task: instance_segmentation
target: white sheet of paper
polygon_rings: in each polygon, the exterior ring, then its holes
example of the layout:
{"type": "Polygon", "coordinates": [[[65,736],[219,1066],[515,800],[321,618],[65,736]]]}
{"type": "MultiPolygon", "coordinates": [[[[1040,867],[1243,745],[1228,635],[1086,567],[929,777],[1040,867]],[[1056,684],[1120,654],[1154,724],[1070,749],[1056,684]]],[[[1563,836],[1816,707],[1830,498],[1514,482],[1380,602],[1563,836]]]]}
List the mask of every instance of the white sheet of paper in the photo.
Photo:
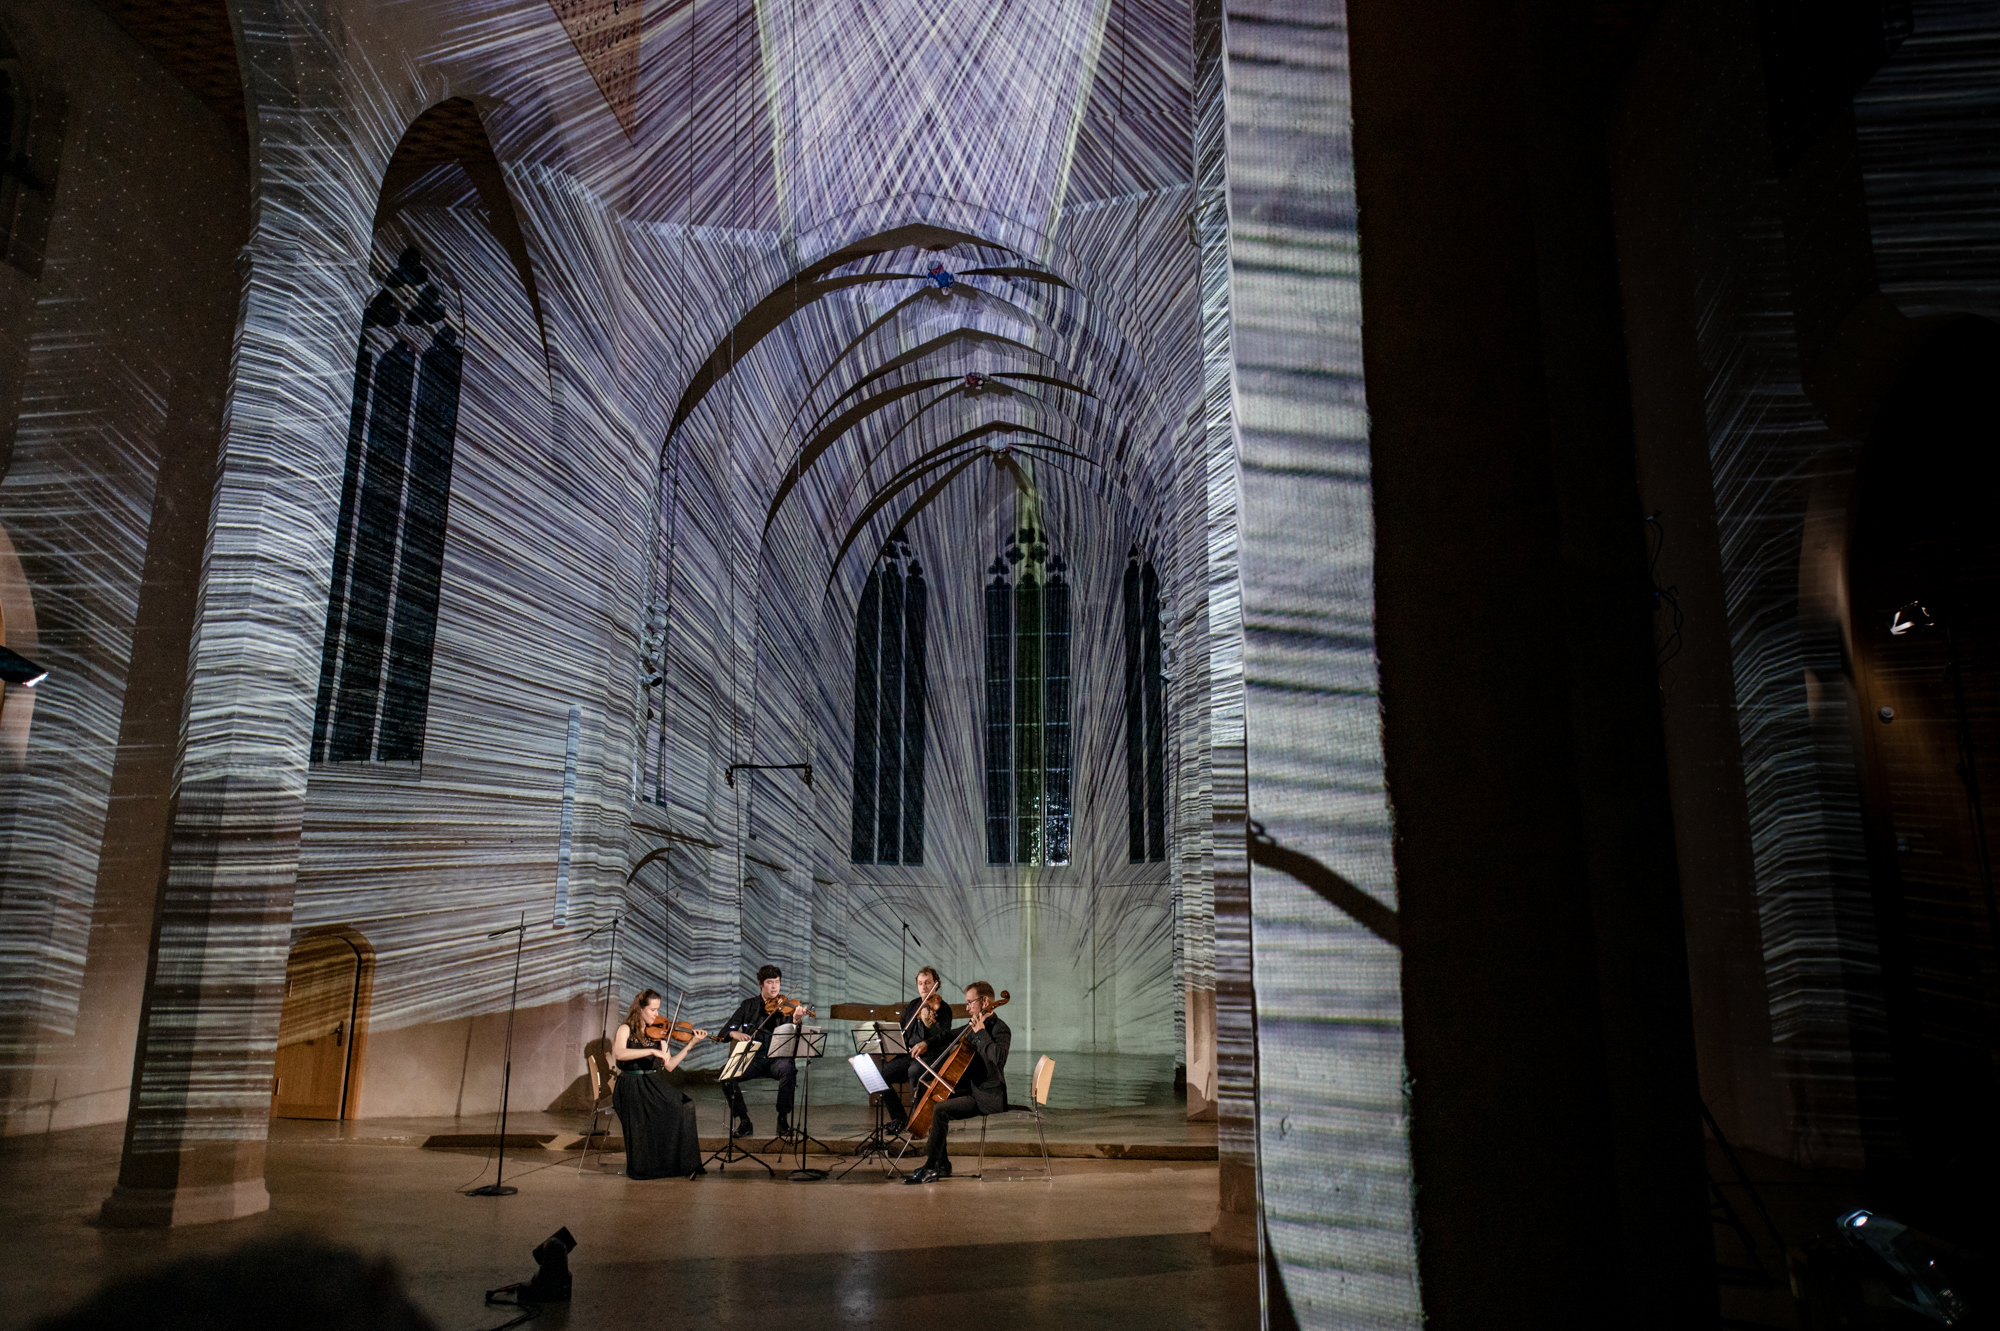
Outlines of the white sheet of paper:
{"type": "Polygon", "coordinates": [[[848,1060],[865,1088],[872,1093],[883,1093],[889,1089],[888,1084],[870,1055],[866,1054],[857,1054],[848,1060]]]}
{"type": "Polygon", "coordinates": [[[756,1041],[738,1042],[726,1062],[721,1076],[722,1080],[730,1080],[741,1076],[753,1059],[757,1051],[763,1047],[762,1042],[756,1041]]]}

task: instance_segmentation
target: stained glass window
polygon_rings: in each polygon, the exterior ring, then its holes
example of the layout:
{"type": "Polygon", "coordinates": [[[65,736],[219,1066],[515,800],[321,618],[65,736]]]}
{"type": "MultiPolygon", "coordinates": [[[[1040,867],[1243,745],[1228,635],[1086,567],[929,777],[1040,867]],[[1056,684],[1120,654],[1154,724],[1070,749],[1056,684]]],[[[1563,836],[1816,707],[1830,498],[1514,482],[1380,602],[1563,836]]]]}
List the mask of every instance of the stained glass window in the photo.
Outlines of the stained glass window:
{"type": "Polygon", "coordinates": [[[421,760],[441,585],[443,548],[463,359],[461,334],[443,293],[417,248],[408,248],[365,311],[357,359],[312,750],[313,762],[421,760]]]}

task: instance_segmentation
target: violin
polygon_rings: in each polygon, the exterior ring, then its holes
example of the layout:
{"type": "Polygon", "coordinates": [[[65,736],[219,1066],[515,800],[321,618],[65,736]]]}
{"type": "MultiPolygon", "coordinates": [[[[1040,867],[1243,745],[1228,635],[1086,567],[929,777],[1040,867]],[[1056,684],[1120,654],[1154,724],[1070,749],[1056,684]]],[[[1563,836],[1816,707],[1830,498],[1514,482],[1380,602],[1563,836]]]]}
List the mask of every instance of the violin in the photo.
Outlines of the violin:
{"type": "Polygon", "coordinates": [[[780,993],[776,998],[765,1000],[764,1007],[765,1014],[781,1013],[787,1017],[795,1017],[800,1014],[815,1015],[812,1009],[801,1000],[791,998],[780,993]]]}
{"type": "Polygon", "coordinates": [[[644,1038],[654,1041],[689,1044],[696,1038],[697,1030],[691,1022],[678,1019],[678,1013],[686,997],[685,990],[676,1006],[674,1018],[661,1017],[647,1023],[641,1028],[644,1038]]]}
{"type": "Polygon", "coordinates": [[[690,1043],[696,1038],[696,1029],[691,1022],[683,1020],[669,1020],[663,1017],[645,1024],[642,1030],[645,1038],[654,1041],[671,1041],[675,1043],[690,1043]]]}
{"type": "MultiPolygon", "coordinates": [[[[938,1064],[908,1118],[908,1130],[912,1139],[928,1135],[934,1110],[953,1094],[958,1082],[970,1068],[976,1050],[965,1039],[973,1028],[969,1025],[960,1029],[952,1045],[938,1064]]],[[[986,1009],[987,1016],[1010,1001],[1010,993],[1004,989],[986,1009]]]]}

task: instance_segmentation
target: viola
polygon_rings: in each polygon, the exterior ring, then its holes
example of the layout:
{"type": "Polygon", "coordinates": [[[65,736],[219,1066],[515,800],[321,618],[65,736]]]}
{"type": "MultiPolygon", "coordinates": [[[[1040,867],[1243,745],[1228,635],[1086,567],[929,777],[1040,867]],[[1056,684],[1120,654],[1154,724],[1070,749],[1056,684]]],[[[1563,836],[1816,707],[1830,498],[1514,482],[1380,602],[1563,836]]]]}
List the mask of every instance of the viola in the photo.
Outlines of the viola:
{"type": "MultiPolygon", "coordinates": [[[[973,1028],[969,1025],[960,1029],[953,1043],[939,1063],[908,1118],[908,1131],[912,1138],[926,1136],[929,1132],[934,1110],[952,1095],[958,1083],[970,1068],[975,1051],[965,1038],[973,1028]]],[[[1003,990],[986,1010],[988,1014],[1010,1002],[1010,991],[1003,990]]]]}

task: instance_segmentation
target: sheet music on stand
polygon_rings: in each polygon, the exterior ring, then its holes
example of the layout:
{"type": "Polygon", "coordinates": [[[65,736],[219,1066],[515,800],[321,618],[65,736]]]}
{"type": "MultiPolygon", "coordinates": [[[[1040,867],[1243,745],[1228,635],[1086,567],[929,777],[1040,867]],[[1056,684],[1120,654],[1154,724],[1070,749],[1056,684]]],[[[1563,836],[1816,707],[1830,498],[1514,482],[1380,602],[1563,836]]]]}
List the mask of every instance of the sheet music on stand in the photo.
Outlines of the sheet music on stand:
{"type": "MultiPolygon", "coordinates": [[[[776,1176],[770,1165],[751,1152],[738,1146],[735,1134],[735,1115],[729,1115],[730,1135],[723,1148],[711,1154],[703,1163],[717,1163],[720,1170],[726,1172],[728,1164],[747,1159],[766,1169],[768,1175],[776,1176]]],[[[751,1063],[763,1046],[761,1042],[751,1040],[735,1042],[720,1075],[720,1080],[724,1082],[739,1080],[746,1074],[751,1063]]]]}
{"type": "Polygon", "coordinates": [[[856,1027],[853,1032],[858,1054],[878,1055],[886,1059],[908,1055],[909,1049],[905,1033],[899,1025],[892,1022],[876,1021],[856,1027]]]}
{"type": "Polygon", "coordinates": [[[891,1138],[886,1129],[880,1097],[891,1089],[876,1058],[892,1058],[909,1053],[901,1027],[892,1022],[875,1021],[856,1026],[852,1032],[856,1053],[846,1061],[869,1094],[873,1121],[871,1131],[856,1148],[854,1161],[840,1173],[843,1178],[867,1159],[879,1157],[890,1175],[900,1174],[889,1152],[891,1138]]]}
{"type": "Polygon", "coordinates": [[[806,1146],[810,1142],[829,1154],[831,1149],[810,1134],[810,1069],[825,1052],[826,1034],[822,1028],[783,1023],[773,1033],[768,1057],[775,1059],[791,1058],[800,1064],[799,1097],[797,1105],[797,1166],[789,1177],[793,1181],[812,1181],[825,1178],[828,1171],[805,1168],[806,1146]]]}
{"type": "Polygon", "coordinates": [[[856,1054],[847,1060],[866,1089],[872,1094],[882,1094],[888,1091],[889,1085],[877,1066],[871,1053],[865,1051],[856,1054]]]}
{"type": "Polygon", "coordinates": [[[759,1050],[763,1049],[763,1043],[754,1041],[738,1041],[731,1052],[718,1079],[725,1081],[741,1079],[759,1050]]]}
{"type": "Polygon", "coordinates": [[[800,1027],[789,1022],[778,1027],[773,1034],[769,1054],[770,1058],[816,1059],[824,1055],[826,1035],[823,1029],[815,1027],[800,1027]]]}

